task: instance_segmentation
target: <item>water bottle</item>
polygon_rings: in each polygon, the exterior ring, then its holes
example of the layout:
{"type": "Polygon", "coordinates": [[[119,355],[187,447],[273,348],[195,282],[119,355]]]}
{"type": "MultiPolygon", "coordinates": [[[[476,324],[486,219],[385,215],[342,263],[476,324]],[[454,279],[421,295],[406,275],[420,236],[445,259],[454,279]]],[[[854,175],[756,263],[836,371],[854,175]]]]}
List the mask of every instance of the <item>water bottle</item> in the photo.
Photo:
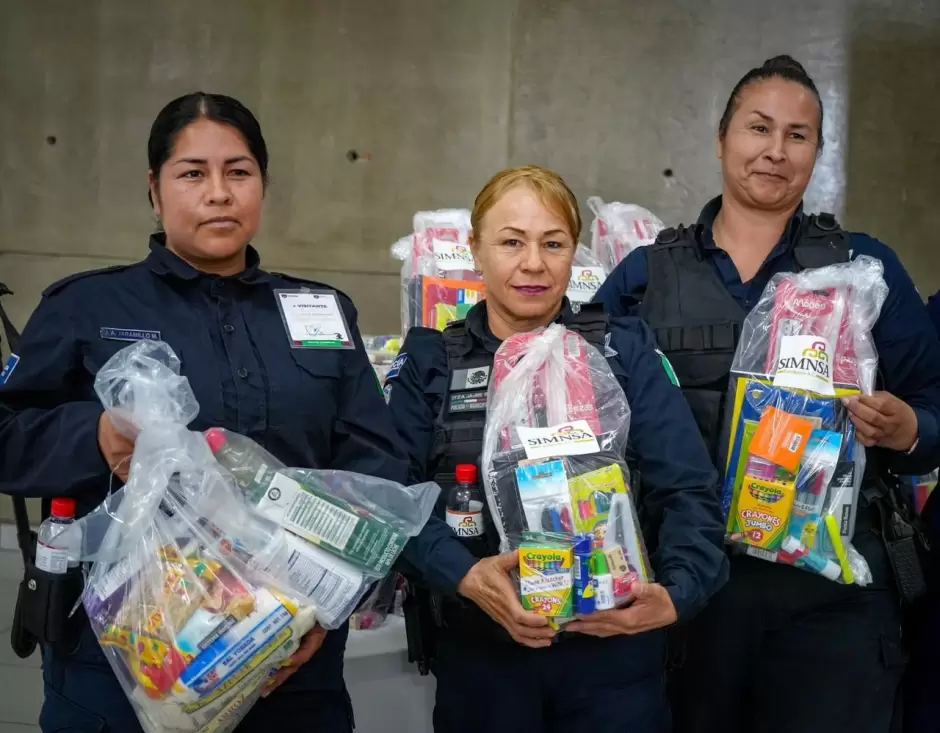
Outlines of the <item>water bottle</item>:
{"type": "Polygon", "coordinates": [[[213,428],[204,433],[209,446],[216,459],[233,477],[236,483],[244,492],[250,502],[255,505],[261,501],[277,472],[265,454],[251,449],[254,444],[246,442],[244,450],[237,450],[229,442],[223,431],[213,428]]]}
{"type": "Polygon", "coordinates": [[[472,464],[461,464],[456,467],[456,485],[449,493],[446,505],[446,522],[476,557],[486,557],[486,548],[484,534],[483,495],[477,483],[477,467],[472,464]]]}
{"type": "Polygon", "coordinates": [[[69,547],[69,544],[56,539],[75,521],[76,503],[74,499],[64,498],[52,499],[51,510],[51,516],[42,522],[39,529],[36,557],[36,568],[54,574],[65,574],[69,568],[78,566],[78,548],[69,547]]]}

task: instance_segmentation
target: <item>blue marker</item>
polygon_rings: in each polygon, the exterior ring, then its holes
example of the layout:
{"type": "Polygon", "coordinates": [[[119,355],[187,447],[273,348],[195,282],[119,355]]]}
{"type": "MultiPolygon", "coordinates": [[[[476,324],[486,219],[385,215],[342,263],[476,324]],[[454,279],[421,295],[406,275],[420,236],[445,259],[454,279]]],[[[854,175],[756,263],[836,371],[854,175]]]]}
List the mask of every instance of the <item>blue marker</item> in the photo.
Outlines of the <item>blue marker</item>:
{"type": "Polygon", "coordinates": [[[579,535],[575,537],[574,546],[573,583],[575,610],[576,615],[588,615],[595,612],[595,597],[594,584],[591,569],[591,559],[593,551],[592,537],[588,535],[579,535]]]}

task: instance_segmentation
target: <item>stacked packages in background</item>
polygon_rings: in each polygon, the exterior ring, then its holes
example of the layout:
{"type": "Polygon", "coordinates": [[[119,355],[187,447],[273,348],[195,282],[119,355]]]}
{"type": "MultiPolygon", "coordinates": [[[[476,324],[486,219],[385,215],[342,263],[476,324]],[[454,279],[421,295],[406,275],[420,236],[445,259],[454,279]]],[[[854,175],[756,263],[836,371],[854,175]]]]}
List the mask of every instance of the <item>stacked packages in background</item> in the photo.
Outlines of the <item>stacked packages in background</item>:
{"type": "Polygon", "coordinates": [[[574,616],[630,603],[633,583],[652,579],[644,544],[637,518],[624,457],[628,438],[630,413],[625,395],[601,353],[577,334],[556,323],[548,328],[507,338],[497,352],[489,388],[488,413],[484,436],[483,465],[489,509],[500,536],[501,551],[519,550],[520,589],[523,605],[551,618],[556,628],[574,616]]]}
{"type": "Polygon", "coordinates": [[[577,312],[583,304],[590,302],[605,280],[609,272],[593,251],[579,243],[576,247],[568,289],[566,293],[573,311],[577,312]]]}
{"type": "Polygon", "coordinates": [[[141,340],[118,353],[98,373],[95,389],[118,428],[136,441],[127,484],[67,531],[80,533],[81,559],[94,562],[82,600],[90,623],[145,732],[224,733],[233,730],[262,693],[264,687],[316,623],[328,630],[342,625],[372,586],[387,573],[407,539],[419,531],[432,511],[439,490],[432,484],[410,487],[348,472],[288,469],[248,438],[216,429],[203,434],[186,429],[200,410],[186,379],[179,375],[179,360],[166,344],[141,340]]]}
{"type": "Polygon", "coordinates": [[[480,276],[476,273],[469,243],[470,225],[470,212],[464,208],[417,212],[413,219],[413,234],[398,241],[391,249],[393,257],[402,261],[402,312],[403,336],[410,327],[420,326],[442,330],[451,322],[464,318],[470,308],[485,297],[485,289],[480,276]]]}
{"type": "Polygon", "coordinates": [[[873,392],[878,360],[871,334],[887,293],[881,261],[861,256],[853,262],[774,276],[745,322],[733,365],[728,401],[727,461],[723,495],[729,541],[742,546],[749,555],[802,568],[837,582],[864,585],[871,581],[867,563],[852,545],[858,496],[865,468],[865,450],[856,437],[844,400],[873,392]]]}
{"type": "Polygon", "coordinates": [[[587,199],[588,206],[595,215],[591,228],[592,239],[591,248],[595,256],[608,273],[612,272],[618,263],[636,248],[653,244],[658,234],[664,227],[663,222],[648,210],[638,205],[615,202],[605,203],[601,198],[594,196],[587,199]]]}

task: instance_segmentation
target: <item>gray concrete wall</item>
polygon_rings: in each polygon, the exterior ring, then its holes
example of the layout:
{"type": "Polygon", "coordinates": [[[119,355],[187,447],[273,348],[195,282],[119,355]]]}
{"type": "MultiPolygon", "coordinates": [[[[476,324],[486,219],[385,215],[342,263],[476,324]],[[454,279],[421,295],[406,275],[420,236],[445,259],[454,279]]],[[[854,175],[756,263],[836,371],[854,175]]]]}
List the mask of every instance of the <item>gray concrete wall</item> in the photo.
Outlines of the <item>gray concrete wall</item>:
{"type": "Polygon", "coordinates": [[[45,285],[72,272],[141,258],[153,223],[146,201],[146,136],[155,112],[172,97],[197,88],[237,95],[259,115],[272,152],[272,180],[259,244],[266,266],[325,281],[349,292],[359,306],[363,330],[384,333],[397,329],[398,277],[387,247],[408,229],[415,209],[467,205],[489,175],[508,164],[538,162],[562,172],[582,200],[591,195],[646,204],[668,222],[691,219],[720,185],[713,134],[727,95],[740,74],[772,54],[791,53],[815,77],[826,106],[826,145],[807,204],[845,214],[846,224],[880,235],[900,252],[925,294],[940,288],[940,269],[932,250],[938,223],[940,141],[934,121],[940,112],[936,58],[940,48],[940,0],[792,0],[786,3],[759,0],[376,0],[167,0],[0,0],[0,277],[18,292],[9,304],[14,320],[22,326],[45,285]],[[348,162],[349,149],[369,154],[369,161],[348,162]]]}

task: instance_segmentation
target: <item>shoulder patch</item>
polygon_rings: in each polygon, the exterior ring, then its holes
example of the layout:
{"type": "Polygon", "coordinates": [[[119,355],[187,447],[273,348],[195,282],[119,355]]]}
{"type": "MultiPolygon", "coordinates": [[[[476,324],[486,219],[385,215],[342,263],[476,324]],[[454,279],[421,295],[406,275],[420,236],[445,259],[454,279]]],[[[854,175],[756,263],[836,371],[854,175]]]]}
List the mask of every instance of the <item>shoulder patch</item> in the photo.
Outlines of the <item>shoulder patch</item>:
{"type": "Polygon", "coordinates": [[[392,390],[392,385],[387,383],[383,389],[383,395],[387,405],[390,401],[392,390]]]}
{"type": "Polygon", "coordinates": [[[42,295],[45,296],[51,295],[61,290],[66,286],[74,282],[88,278],[92,276],[106,274],[125,270],[139,263],[132,263],[134,264],[116,265],[110,267],[76,273],[66,277],[49,286],[43,291],[42,295]]]}
{"type": "Polygon", "coordinates": [[[21,359],[17,354],[11,354],[8,359],[0,375],[0,386],[4,385],[8,380],[12,374],[21,359]]]}
{"type": "Polygon", "coordinates": [[[397,376],[409,358],[407,353],[401,353],[395,359],[386,375],[386,381],[397,376]]]}
{"type": "Polygon", "coordinates": [[[670,381],[676,386],[681,387],[679,380],[669,360],[661,350],[655,349],[656,352],[659,356],[663,367],[670,381]]]}

